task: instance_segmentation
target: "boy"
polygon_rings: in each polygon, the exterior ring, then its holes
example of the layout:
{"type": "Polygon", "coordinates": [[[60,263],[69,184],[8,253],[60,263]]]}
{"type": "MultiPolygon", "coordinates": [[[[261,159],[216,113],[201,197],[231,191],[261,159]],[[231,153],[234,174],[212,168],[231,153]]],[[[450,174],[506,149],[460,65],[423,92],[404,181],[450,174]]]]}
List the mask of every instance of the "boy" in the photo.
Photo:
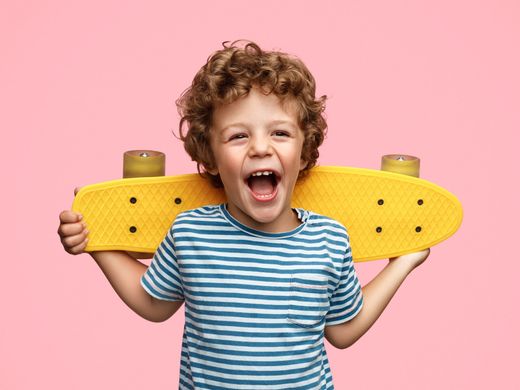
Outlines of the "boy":
{"type": "MultiPolygon", "coordinates": [[[[283,53],[262,51],[255,43],[249,43],[243,48],[233,43],[212,55],[196,76],[191,86],[177,102],[181,116],[180,135],[189,154],[198,163],[198,169],[216,185],[224,187],[228,203],[221,205],[212,205],[181,213],[173,224],[148,267],[123,252],[95,252],[91,254],[123,301],[140,316],[152,321],[165,321],[185,303],[185,323],[181,356],[180,389],[333,389],[333,384],[323,338],[339,349],[348,347],[366,332],[379,316],[405,277],[429,255],[426,251],[391,260],[384,270],[362,289],[354,270],[347,231],[338,222],[305,210],[291,208],[291,198],[297,178],[315,165],[326,124],[322,115],[325,98],[315,99],[315,80],[302,62],[283,53]]],[[[60,216],[61,225],[58,231],[65,249],[72,254],[81,253],[86,245],[87,230],[79,215],[65,210],[60,216]]]]}

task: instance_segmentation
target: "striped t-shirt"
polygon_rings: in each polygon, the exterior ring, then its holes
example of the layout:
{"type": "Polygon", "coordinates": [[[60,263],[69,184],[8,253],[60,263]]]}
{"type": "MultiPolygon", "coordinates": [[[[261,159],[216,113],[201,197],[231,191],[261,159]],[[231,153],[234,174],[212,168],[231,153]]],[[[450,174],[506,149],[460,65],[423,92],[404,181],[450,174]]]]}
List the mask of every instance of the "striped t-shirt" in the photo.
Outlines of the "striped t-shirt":
{"type": "Polygon", "coordinates": [[[268,233],[252,229],[242,224],[231,216],[224,205],[203,207],[179,214],[157,251],[141,282],[146,291],[156,298],[166,300],[185,300],[185,322],[182,347],[179,389],[194,389],[272,390],[281,389],[333,389],[332,378],[324,344],[324,326],[342,323],[351,319],[360,311],[363,301],[359,282],[353,266],[349,239],[345,227],[332,219],[301,209],[294,209],[301,223],[296,229],[285,233],[268,233]]]}

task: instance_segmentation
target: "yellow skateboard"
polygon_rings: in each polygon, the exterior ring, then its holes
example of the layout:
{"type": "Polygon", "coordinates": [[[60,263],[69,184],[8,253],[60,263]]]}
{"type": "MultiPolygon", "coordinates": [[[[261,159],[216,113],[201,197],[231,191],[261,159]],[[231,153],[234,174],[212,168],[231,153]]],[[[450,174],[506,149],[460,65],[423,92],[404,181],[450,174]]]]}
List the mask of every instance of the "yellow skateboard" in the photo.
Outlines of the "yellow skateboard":
{"type": "MultiPolygon", "coordinates": [[[[292,206],[310,210],[337,220],[347,227],[350,237],[354,261],[358,262],[393,257],[428,248],[446,239],[456,232],[462,221],[462,206],[456,197],[446,190],[428,181],[418,178],[419,160],[411,156],[388,155],[383,157],[382,170],[341,167],[317,167],[312,169],[308,175],[298,181],[294,193],[292,206]]],[[[125,154],[125,178],[86,186],[77,193],[71,209],[82,214],[90,232],[86,251],[117,250],[154,253],[178,213],[200,206],[225,202],[224,190],[215,188],[206,180],[196,174],[164,176],[164,154],[151,151],[130,151],[125,154]],[[134,175],[151,177],[129,177],[134,175]]]]}

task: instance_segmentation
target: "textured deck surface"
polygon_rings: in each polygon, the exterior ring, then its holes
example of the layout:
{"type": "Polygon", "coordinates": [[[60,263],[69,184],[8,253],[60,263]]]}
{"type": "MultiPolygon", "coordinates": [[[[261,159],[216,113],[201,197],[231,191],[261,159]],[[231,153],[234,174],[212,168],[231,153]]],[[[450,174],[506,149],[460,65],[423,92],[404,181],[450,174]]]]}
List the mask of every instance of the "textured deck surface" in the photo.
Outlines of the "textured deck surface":
{"type": "MultiPolygon", "coordinates": [[[[356,168],[332,167],[313,168],[309,175],[298,182],[293,199],[293,206],[308,209],[331,217],[343,223],[347,228],[350,235],[354,261],[362,261],[392,257],[430,247],[444,240],[456,232],[462,221],[462,207],[456,197],[442,188],[425,180],[388,172],[356,168]]],[[[139,252],[154,252],[179,212],[205,205],[225,202],[223,191],[215,189],[196,174],[148,178],[121,179],[83,187],[74,200],[73,210],[82,214],[90,232],[87,251],[104,250],[125,250],[139,252]]]]}

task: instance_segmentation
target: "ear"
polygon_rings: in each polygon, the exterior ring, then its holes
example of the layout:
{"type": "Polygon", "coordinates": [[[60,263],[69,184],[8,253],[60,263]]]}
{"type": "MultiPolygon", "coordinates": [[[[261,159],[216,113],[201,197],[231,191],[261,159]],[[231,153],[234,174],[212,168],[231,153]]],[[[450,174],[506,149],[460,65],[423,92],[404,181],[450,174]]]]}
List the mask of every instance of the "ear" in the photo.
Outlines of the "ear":
{"type": "Polygon", "coordinates": [[[203,155],[205,156],[204,160],[205,160],[202,164],[206,172],[210,174],[215,176],[219,174],[218,168],[215,159],[212,149],[212,141],[213,137],[210,135],[213,131],[211,127],[210,128],[206,135],[206,141],[204,144],[203,151],[204,149],[203,155]]]}
{"type": "Polygon", "coordinates": [[[213,158],[210,159],[212,160],[205,164],[203,163],[204,170],[208,173],[215,176],[219,174],[219,171],[216,163],[215,163],[213,158]]]}
{"type": "Polygon", "coordinates": [[[307,167],[308,163],[308,162],[303,159],[300,159],[300,172],[304,170],[307,167]]]}
{"type": "Polygon", "coordinates": [[[217,168],[210,169],[206,169],[205,167],[206,172],[208,172],[210,174],[215,176],[218,175],[219,172],[217,168]]]}

